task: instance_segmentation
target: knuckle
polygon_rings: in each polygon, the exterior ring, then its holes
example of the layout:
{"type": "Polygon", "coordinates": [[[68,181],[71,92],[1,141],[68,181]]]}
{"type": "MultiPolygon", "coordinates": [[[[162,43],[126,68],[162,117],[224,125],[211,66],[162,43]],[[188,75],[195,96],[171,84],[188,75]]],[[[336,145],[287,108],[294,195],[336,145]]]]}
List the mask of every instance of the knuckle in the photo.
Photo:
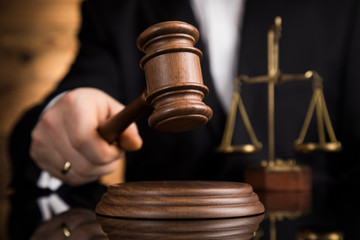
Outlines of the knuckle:
{"type": "Polygon", "coordinates": [[[62,97],[61,102],[61,103],[65,105],[66,106],[71,106],[75,104],[76,103],[79,96],[76,90],[73,90],[68,92],[62,97]]]}
{"type": "Polygon", "coordinates": [[[124,155],[124,152],[120,151],[116,154],[110,154],[102,156],[101,161],[104,164],[110,163],[117,160],[121,159],[124,155]]]}
{"type": "Polygon", "coordinates": [[[41,116],[39,123],[47,127],[52,127],[53,125],[54,118],[51,116],[53,115],[49,113],[51,113],[50,110],[46,112],[41,116]]]}
{"type": "Polygon", "coordinates": [[[38,160],[39,158],[39,149],[45,148],[45,146],[43,142],[43,140],[40,134],[36,131],[32,131],[31,134],[31,142],[29,150],[30,157],[34,160],[38,160]]]}
{"type": "Polygon", "coordinates": [[[94,168],[94,166],[87,162],[82,162],[84,163],[80,163],[75,170],[76,172],[80,177],[87,178],[90,176],[91,176],[92,172],[94,168]]]}
{"type": "Polygon", "coordinates": [[[76,130],[69,133],[69,140],[74,149],[79,150],[81,150],[83,147],[87,142],[87,138],[85,137],[77,131],[76,130]]]}
{"type": "Polygon", "coordinates": [[[37,166],[41,169],[46,170],[46,166],[45,159],[42,157],[41,156],[34,148],[31,148],[29,152],[31,158],[37,166]]]}
{"type": "MultiPolygon", "coordinates": [[[[40,128],[40,125],[44,127],[48,130],[55,129],[57,128],[58,117],[55,116],[51,110],[50,108],[49,110],[44,113],[41,117],[38,123],[38,127],[40,128]]],[[[34,132],[38,132],[36,127],[34,132]]]]}
{"type": "Polygon", "coordinates": [[[39,134],[36,128],[31,132],[31,138],[32,144],[37,143],[35,142],[39,142],[40,136],[39,138],[39,134]]]}
{"type": "Polygon", "coordinates": [[[115,150],[111,149],[111,150],[106,149],[101,151],[98,156],[98,161],[96,162],[100,165],[105,165],[121,159],[125,157],[125,151],[122,150],[118,148],[115,150]],[[112,150],[114,151],[111,151],[112,150]]]}

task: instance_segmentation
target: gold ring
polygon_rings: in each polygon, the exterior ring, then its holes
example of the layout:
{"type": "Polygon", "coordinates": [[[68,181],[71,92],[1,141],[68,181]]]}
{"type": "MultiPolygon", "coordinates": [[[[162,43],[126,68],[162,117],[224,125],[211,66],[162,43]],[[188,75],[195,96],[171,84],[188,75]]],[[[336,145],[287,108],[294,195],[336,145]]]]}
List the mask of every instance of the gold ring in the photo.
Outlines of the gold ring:
{"type": "Polygon", "coordinates": [[[69,238],[71,236],[71,232],[68,226],[64,223],[62,223],[61,226],[63,233],[66,238],[69,238]]]}
{"type": "Polygon", "coordinates": [[[62,172],[63,176],[64,175],[71,169],[71,163],[68,161],[66,161],[61,172],[62,172]]]}

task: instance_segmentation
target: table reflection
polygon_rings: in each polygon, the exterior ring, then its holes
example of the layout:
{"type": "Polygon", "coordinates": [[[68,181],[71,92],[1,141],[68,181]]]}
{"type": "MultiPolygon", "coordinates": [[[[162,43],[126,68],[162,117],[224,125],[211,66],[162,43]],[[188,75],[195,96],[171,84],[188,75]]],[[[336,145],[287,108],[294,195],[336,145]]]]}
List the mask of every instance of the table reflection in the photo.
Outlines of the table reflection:
{"type": "Polygon", "coordinates": [[[69,210],[56,216],[48,221],[43,222],[34,232],[31,237],[32,240],[55,239],[64,239],[64,237],[68,238],[77,239],[97,239],[108,240],[107,236],[103,231],[99,223],[96,219],[94,211],[84,208],[73,208],[69,210]]]}
{"type": "Polygon", "coordinates": [[[264,204],[266,209],[265,218],[258,231],[255,239],[284,240],[290,239],[301,240],[340,240],[347,239],[349,240],[358,239],[359,234],[358,229],[360,222],[359,216],[360,210],[355,192],[360,188],[354,184],[330,184],[318,183],[313,186],[312,192],[274,193],[259,193],[259,197],[264,204]]]}
{"type": "Polygon", "coordinates": [[[39,192],[33,193],[33,189],[19,191],[10,198],[12,207],[8,224],[10,239],[131,239],[243,239],[280,240],[327,239],[328,235],[336,239],[347,239],[351,240],[358,239],[359,218],[360,210],[356,196],[358,187],[353,185],[340,185],[324,184],[316,185],[311,193],[303,194],[296,193],[292,196],[279,194],[259,193],[259,197],[264,204],[266,209],[265,214],[246,218],[233,218],[227,219],[186,221],[188,220],[174,220],[170,221],[160,220],[155,221],[135,219],[121,219],[96,216],[94,209],[107,188],[95,183],[79,188],[62,188],[55,192],[39,192]],[[45,219],[39,205],[39,197],[49,196],[56,193],[70,208],[62,212],[57,212],[51,209],[51,218],[45,219]]]}
{"type": "Polygon", "coordinates": [[[104,231],[107,233],[110,240],[117,239],[189,239],[226,239],[247,240],[252,239],[259,227],[260,222],[264,219],[263,213],[262,215],[247,217],[224,219],[192,220],[157,220],[123,219],[119,219],[99,216],[97,217],[102,226],[104,231]]]}

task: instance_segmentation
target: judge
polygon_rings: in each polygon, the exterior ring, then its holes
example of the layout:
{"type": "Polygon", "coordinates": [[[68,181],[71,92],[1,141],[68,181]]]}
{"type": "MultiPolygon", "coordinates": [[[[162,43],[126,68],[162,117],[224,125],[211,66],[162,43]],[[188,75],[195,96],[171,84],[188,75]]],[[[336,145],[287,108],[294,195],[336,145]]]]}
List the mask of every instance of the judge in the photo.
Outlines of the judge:
{"type": "MultiPolygon", "coordinates": [[[[265,84],[243,86],[242,97],[254,129],[259,139],[264,145],[262,152],[249,156],[218,154],[215,149],[220,143],[232,97],[233,79],[240,74],[255,76],[266,74],[267,68],[266,34],[275,17],[280,15],[283,20],[283,36],[280,42],[280,69],[285,73],[304,73],[309,70],[316,70],[324,78],[324,91],[330,116],[337,136],[344,146],[343,151],[337,154],[296,155],[293,149],[293,141],[298,137],[311,96],[311,82],[286,83],[276,87],[275,98],[275,117],[276,157],[293,158],[312,167],[315,181],[353,181],[358,180],[359,156],[356,143],[360,143],[360,93],[360,73],[358,69],[360,52],[360,3],[355,0],[310,1],[218,0],[191,0],[187,1],[143,0],[116,1],[112,0],[89,0],[82,3],[82,24],[79,34],[80,47],[77,57],[67,75],[42,103],[26,112],[14,129],[10,146],[13,171],[12,187],[21,188],[36,185],[46,188],[56,188],[62,185],[78,186],[98,180],[102,175],[112,172],[117,166],[121,157],[126,159],[126,181],[145,180],[220,180],[243,181],[243,172],[246,167],[267,158],[267,93],[265,84]],[[119,111],[139,95],[145,87],[144,74],[138,65],[143,54],[136,48],[136,38],[144,29],[156,23],[173,20],[184,21],[197,27],[201,33],[197,47],[203,52],[202,69],[204,83],[211,92],[203,101],[213,109],[213,118],[202,128],[188,132],[172,134],[158,132],[147,126],[148,112],[119,136],[119,146],[109,144],[99,136],[97,129],[99,125],[119,111]]],[[[248,142],[248,137],[238,121],[239,129],[233,139],[239,143],[248,142]]],[[[307,141],[318,142],[316,127],[308,129],[307,141]]]]}

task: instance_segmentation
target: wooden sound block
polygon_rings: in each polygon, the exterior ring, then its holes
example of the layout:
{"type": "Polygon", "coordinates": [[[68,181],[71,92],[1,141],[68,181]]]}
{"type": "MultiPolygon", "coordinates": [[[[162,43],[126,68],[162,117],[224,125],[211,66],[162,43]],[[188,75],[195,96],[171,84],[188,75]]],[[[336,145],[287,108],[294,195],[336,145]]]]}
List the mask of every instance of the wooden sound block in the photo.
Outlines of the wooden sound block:
{"type": "Polygon", "coordinates": [[[167,239],[192,239],[226,239],[247,240],[252,239],[253,235],[258,229],[261,222],[264,218],[264,214],[254,216],[237,218],[198,220],[160,220],[138,219],[124,219],[118,218],[97,216],[97,219],[100,223],[104,232],[105,232],[110,240],[115,239],[151,239],[158,240],[167,239]]]}
{"type": "Polygon", "coordinates": [[[294,165],[296,166],[284,167],[279,167],[259,166],[246,169],[245,174],[245,181],[253,186],[255,190],[273,192],[307,192],[311,191],[312,187],[312,179],[311,170],[308,166],[294,165]]]}
{"type": "Polygon", "coordinates": [[[133,182],[111,185],[108,187],[108,191],[103,196],[96,208],[97,215],[112,217],[136,219],[213,219],[249,216],[260,214],[264,212],[264,206],[259,200],[258,196],[249,184],[236,182],[189,181],[150,181],[146,182],[133,182]]]}

